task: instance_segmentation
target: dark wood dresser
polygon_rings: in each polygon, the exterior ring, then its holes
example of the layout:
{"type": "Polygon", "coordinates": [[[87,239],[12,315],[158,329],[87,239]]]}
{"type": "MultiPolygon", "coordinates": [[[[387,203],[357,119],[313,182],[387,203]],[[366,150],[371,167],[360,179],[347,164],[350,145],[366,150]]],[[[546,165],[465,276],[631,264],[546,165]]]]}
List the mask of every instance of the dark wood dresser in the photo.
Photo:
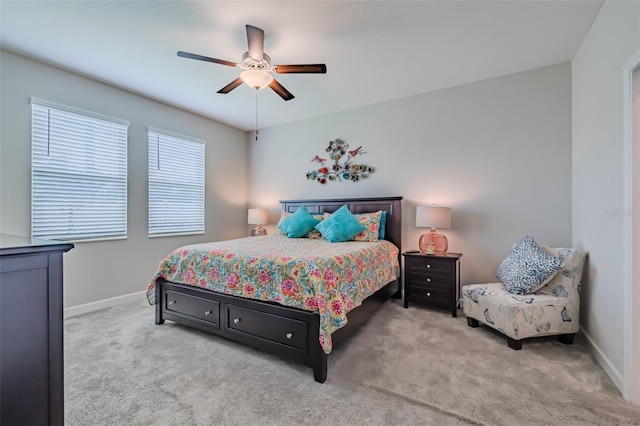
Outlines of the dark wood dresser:
{"type": "Polygon", "coordinates": [[[64,425],[63,350],[63,253],[73,248],[73,244],[56,241],[46,241],[4,234],[0,234],[0,425],[64,425]]]}
{"type": "Polygon", "coordinates": [[[460,263],[461,253],[448,253],[440,255],[422,254],[418,252],[407,251],[403,253],[404,259],[404,307],[408,308],[409,302],[423,302],[451,310],[452,316],[457,318],[457,305],[459,297],[460,287],[459,283],[460,277],[460,263]]]}

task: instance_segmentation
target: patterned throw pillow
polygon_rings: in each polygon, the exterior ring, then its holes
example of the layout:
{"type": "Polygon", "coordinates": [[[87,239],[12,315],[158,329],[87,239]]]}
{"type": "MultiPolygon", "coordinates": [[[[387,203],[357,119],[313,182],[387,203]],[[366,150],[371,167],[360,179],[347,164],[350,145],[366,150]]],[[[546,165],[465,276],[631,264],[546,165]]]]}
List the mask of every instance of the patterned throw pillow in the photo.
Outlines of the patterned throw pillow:
{"type": "Polygon", "coordinates": [[[382,211],[377,212],[373,213],[355,214],[356,219],[363,225],[365,229],[353,238],[356,241],[379,241],[379,231],[381,223],[382,211]]]}
{"type": "Polygon", "coordinates": [[[285,218],[279,222],[278,229],[284,233],[288,238],[301,238],[314,229],[314,228],[320,221],[312,216],[308,211],[304,205],[299,208],[293,214],[285,218]]]}
{"type": "Polygon", "coordinates": [[[350,240],[365,229],[349,210],[347,205],[343,205],[326,219],[316,225],[315,228],[321,232],[323,238],[330,242],[342,242],[350,240]]]}
{"type": "Polygon", "coordinates": [[[543,250],[534,240],[531,236],[525,236],[521,241],[517,243],[511,251],[500,264],[496,273],[497,278],[501,281],[508,292],[522,295],[536,292],[552,279],[556,274],[564,265],[562,261],[543,250]]]}

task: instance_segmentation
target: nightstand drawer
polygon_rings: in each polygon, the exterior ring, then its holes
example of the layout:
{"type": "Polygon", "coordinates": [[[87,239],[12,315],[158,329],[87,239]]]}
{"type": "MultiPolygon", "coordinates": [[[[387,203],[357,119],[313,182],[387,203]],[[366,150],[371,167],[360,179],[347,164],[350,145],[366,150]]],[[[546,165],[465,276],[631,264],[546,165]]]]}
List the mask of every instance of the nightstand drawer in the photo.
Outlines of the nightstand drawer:
{"type": "Polygon", "coordinates": [[[450,299],[451,293],[450,289],[429,288],[420,286],[412,286],[411,295],[412,298],[417,297],[423,297],[437,299],[441,299],[447,301],[450,299]]]}
{"type": "Polygon", "coordinates": [[[433,287],[450,288],[451,284],[451,275],[444,274],[440,274],[420,273],[414,271],[408,273],[407,277],[411,284],[412,285],[433,287]]]}
{"type": "Polygon", "coordinates": [[[452,269],[451,267],[452,263],[453,262],[441,260],[426,256],[419,258],[405,258],[405,266],[409,272],[420,271],[429,272],[431,273],[450,274],[452,269]]]}

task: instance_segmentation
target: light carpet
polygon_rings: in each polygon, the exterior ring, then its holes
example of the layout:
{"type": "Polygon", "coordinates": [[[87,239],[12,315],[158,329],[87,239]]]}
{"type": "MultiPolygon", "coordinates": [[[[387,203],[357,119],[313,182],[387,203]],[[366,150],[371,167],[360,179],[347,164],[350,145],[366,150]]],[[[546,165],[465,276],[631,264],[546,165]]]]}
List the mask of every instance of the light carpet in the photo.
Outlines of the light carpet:
{"type": "Polygon", "coordinates": [[[355,335],[333,351],[329,359],[328,378],[324,384],[315,383],[311,369],[168,321],[160,326],[154,324],[154,308],[142,300],[65,320],[65,421],[68,426],[113,425],[299,425],[362,425],[640,425],[640,407],[629,405],[594,360],[583,340],[578,337],[574,345],[566,346],[551,338],[525,342],[521,351],[510,350],[501,336],[488,328],[469,328],[463,315],[453,318],[446,312],[413,305],[405,310],[399,300],[391,300],[355,335]]]}

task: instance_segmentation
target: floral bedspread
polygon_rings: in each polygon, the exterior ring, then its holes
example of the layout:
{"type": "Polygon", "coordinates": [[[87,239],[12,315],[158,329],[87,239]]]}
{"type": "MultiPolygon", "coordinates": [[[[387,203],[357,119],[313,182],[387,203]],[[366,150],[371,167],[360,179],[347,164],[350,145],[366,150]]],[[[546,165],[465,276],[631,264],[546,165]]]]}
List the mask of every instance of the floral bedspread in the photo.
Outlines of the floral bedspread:
{"type": "Polygon", "coordinates": [[[346,313],[361,305],[363,300],[399,276],[398,247],[387,241],[368,242],[352,241],[332,244],[323,239],[288,238],[279,234],[184,246],[173,251],[162,261],[147,291],[147,297],[151,305],[155,303],[155,282],[159,277],[171,282],[196,286],[231,295],[266,301],[272,301],[286,306],[320,312],[320,343],[326,353],[330,353],[332,348],[331,333],[347,324],[346,313]]]}

